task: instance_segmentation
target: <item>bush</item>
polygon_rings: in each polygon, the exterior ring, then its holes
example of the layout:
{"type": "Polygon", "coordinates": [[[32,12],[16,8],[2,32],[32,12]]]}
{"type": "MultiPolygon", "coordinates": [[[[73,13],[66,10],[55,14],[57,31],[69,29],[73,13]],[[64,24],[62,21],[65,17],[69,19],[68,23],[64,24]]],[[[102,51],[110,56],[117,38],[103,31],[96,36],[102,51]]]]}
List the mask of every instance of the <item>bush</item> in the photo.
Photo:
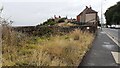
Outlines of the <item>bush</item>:
{"type": "Polygon", "coordinates": [[[58,23],[65,22],[65,19],[67,18],[62,18],[58,20],[58,23]]]}
{"type": "Polygon", "coordinates": [[[43,25],[48,25],[46,26],[51,25],[55,25],[57,23],[53,20],[55,19],[48,19],[47,21],[43,22],[43,25]]]}

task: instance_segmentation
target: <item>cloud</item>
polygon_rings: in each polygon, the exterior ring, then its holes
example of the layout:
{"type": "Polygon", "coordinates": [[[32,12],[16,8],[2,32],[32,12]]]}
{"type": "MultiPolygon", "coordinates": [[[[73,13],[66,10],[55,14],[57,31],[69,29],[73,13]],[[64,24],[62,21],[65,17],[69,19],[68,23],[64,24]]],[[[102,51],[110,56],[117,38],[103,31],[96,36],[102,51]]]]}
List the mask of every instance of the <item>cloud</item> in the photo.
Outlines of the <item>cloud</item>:
{"type": "MultiPolygon", "coordinates": [[[[4,13],[2,14],[5,18],[9,18],[7,17],[12,16],[11,19],[15,21],[14,25],[35,25],[41,23],[47,19],[55,15],[60,16],[58,15],[64,16],[68,16],[68,18],[72,18],[70,17],[76,18],[76,16],[86,7],[84,6],[89,6],[91,5],[94,10],[98,11],[99,16],[101,16],[101,0],[2,0],[2,4],[4,5],[4,13]]],[[[105,12],[107,8],[115,4],[118,0],[102,0],[103,4],[103,13],[105,12]]]]}
{"type": "Polygon", "coordinates": [[[69,0],[2,0],[2,2],[69,2],[69,0]]]}

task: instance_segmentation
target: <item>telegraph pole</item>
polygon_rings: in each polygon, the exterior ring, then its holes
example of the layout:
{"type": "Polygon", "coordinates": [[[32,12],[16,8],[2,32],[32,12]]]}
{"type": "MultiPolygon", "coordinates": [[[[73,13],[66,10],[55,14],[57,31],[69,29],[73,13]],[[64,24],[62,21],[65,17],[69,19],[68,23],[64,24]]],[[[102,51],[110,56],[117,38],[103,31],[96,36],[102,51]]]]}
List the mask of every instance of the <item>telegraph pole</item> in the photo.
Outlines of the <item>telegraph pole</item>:
{"type": "Polygon", "coordinates": [[[103,14],[102,16],[103,13],[102,8],[103,10],[102,6],[103,8],[102,1],[102,0],[101,1],[101,30],[102,30],[103,18],[103,14]]]}

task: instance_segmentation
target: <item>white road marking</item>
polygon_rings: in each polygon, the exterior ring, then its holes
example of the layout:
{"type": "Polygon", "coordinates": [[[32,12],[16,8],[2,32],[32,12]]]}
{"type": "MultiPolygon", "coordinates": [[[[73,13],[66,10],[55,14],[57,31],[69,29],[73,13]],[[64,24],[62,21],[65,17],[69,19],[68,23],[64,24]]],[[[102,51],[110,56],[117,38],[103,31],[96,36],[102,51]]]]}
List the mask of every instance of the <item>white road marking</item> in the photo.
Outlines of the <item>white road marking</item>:
{"type": "Polygon", "coordinates": [[[115,46],[110,44],[108,45],[101,45],[105,48],[108,49],[112,50],[111,49],[115,46]]]}
{"type": "Polygon", "coordinates": [[[102,31],[102,32],[99,33],[104,34],[106,33],[102,31]]]}
{"type": "Polygon", "coordinates": [[[120,64],[120,53],[118,52],[111,52],[117,64],[120,64]]]}
{"type": "Polygon", "coordinates": [[[110,42],[104,42],[104,44],[110,44],[110,42]]]}

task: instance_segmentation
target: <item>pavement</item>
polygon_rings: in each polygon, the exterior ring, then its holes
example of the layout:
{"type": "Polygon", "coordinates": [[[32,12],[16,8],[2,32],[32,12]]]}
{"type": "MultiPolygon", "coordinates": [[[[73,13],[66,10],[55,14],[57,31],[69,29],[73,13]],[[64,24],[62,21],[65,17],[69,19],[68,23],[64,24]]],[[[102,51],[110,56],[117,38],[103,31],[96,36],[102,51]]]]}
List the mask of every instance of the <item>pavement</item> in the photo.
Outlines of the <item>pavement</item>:
{"type": "Polygon", "coordinates": [[[105,31],[98,30],[98,34],[95,39],[93,43],[92,48],[87,52],[79,66],[120,66],[119,62],[118,64],[116,60],[116,59],[119,60],[120,60],[120,56],[118,56],[118,54],[120,51],[120,47],[109,37],[105,31]]]}

